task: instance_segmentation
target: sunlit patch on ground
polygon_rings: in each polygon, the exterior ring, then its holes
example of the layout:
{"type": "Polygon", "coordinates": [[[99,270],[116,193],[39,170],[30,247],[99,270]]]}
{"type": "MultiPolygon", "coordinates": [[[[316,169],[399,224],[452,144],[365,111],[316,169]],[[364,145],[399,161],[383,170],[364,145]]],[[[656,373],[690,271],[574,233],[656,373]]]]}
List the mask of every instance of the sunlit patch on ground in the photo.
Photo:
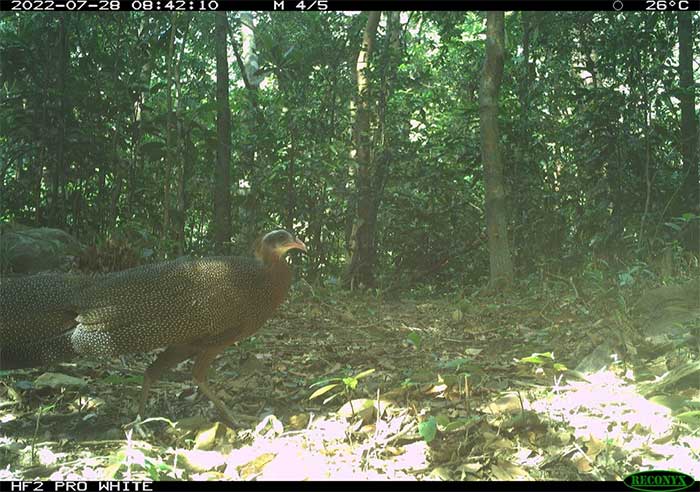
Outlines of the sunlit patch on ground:
{"type": "Polygon", "coordinates": [[[578,460],[582,469],[590,469],[590,463],[601,453],[609,454],[611,461],[626,456],[641,466],[656,469],[671,469],[681,471],[695,477],[700,476],[700,462],[697,457],[700,447],[700,438],[689,436],[679,438],[674,444],[670,442],[678,437],[670,409],[652,402],[638,394],[634,384],[626,381],[611,371],[602,371],[586,376],[587,381],[572,381],[561,387],[551,396],[532,403],[532,410],[543,414],[555,421],[563,421],[571,427],[575,441],[585,443],[585,450],[579,448],[571,451],[579,455],[578,460]]]}

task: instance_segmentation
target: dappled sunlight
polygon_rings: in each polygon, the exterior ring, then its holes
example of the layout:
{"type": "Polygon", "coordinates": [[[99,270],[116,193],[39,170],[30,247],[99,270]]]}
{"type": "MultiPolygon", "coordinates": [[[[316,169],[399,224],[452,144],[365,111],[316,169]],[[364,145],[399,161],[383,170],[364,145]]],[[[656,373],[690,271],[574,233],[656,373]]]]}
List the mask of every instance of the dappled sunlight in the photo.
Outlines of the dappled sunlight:
{"type": "Polygon", "coordinates": [[[700,475],[700,463],[692,450],[700,450],[700,439],[694,438],[679,439],[676,444],[667,444],[676,438],[674,423],[670,409],[646,399],[637,392],[635,384],[625,380],[611,371],[602,371],[586,376],[587,381],[571,381],[559,387],[557,393],[531,403],[532,410],[546,415],[553,420],[565,422],[571,428],[575,440],[587,443],[587,457],[591,458],[603,452],[611,453],[613,459],[618,448],[628,453],[638,455],[639,464],[658,469],[674,469],[696,476],[700,475]]]}
{"type": "MultiPolygon", "coordinates": [[[[65,367],[64,371],[89,380],[88,386],[65,386],[69,379],[40,375],[34,381],[61,381],[63,390],[25,391],[25,400],[0,407],[0,422],[6,435],[0,442],[10,467],[0,472],[5,478],[49,477],[53,479],[268,480],[619,480],[636,470],[676,469],[697,477],[700,438],[693,436],[692,422],[678,415],[691,412],[696,389],[684,386],[668,391],[682,376],[692,375],[694,365],[660,366],[653,372],[639,366],[618,377],[619,367],[583,376],[567,370],[552,351],[538,351],[541,346],[567,347],[578,334],[576,329],[553,341],[541,339],[538,313],[523,315],[522,302],[513,306],[486,298],[457,305],[450,299],[379,300],[374,297],[336,292],[333,303],[297,291],[280,319],[258,335],[226,353],[215,364],[216,386],[237,419],[232,429],[212,418],[212,405],[190,388],[188,364],[176,368],[174,376],[155,385],[156,407],[163,416],[116,427],[111,423],[131,421],[130,405],[105,405],[119,399],[136,400],[140,387],[133,379],[148,362],[138,355],[128,360],[132,373],[125,373],[119,360],[108,362],[107,378],[91,376],[98,365],[86,360],[78,371],[65,367]],[[676,396],[681,402],[672,412],[658,403],[664,395],[676,396]],[[505,333],[498,330],[515,318],[530,328],[505,333]],[[360,326],[368,343],[348,326],[360,326]],[[41,436],[32,447],[38,419],[41,436]]],[[[577,329],[590,326],[571,315],[577,329]]]]}
{"type": "MultiPolygon", "coordinates": [[[[213,451],[191,450],[175,451],[184,459],[180,465],[201,474],[220,469],[221,479],[264,480],[379,480],[393,478],[415,480],[410,472],[428,468],[428,447],[422,440],[400,448],[389,446],[372,436],[359,440],[348,439],[349,423],[343,419],[324,417],[315,417],[311,421],[307,429],[296,431],[284,431],[278,420],[271,430],[260,429],[249,444],[226,453],[213,451]]],[[[400,430],[400,425],[383,424],[383,428],[400,430]]],[[[386,433],[376,432],[374,436],[381,435],[388,437],[386,433]]]]}

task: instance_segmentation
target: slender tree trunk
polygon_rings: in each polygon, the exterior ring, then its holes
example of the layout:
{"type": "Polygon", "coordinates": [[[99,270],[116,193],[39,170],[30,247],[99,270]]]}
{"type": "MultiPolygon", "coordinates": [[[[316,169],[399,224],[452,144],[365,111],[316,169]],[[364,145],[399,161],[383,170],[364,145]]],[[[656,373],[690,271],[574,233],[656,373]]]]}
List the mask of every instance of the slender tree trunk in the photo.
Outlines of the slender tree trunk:
{"type": "MultiPolygon", "coordinates": [[[[698,117],[695,111],[695,82],[693,78],[693,43],[694,37],[693,12],[678,12],[679,64],[681,124],[681,149],[684,175],[683,192],[677,199],[676,213],[680,215],[689,211],[700,215],[700,160],[698,126],[698,117]]],[[[683,238],[683,243],[687,249],[700,251],[700,223],[696,221],[691,223],[683,238]]]]}
{"type": "Polygon", "coordinates": [[[181,67],[189,30],[191,17],[185,17],[185,25],[175,71],[176,105],[175,113],[176,131],[179,149],[177,161],[178,165],[177,197],[175,211],[174,221],[173,219],[177,254],[181,256],[184,252],[185,246],[186,200],[186,191],[188,174],[189,170],[185,168],[190,164],[186,162],[187,156],[184,151],[185,133],[183,126],[183,104],[181,74],[181,67]]]}
{"type": "Polygon", "coordinates": [[[252,12],[240,12],[240,30],[242,42],[240,52],[234,44],[234,50],[250,104],[250,110],[243,120],[247,128],[247,133],[255,136],[255,142],[247,142],[242,149],[242,167],[245,171],[249,187],[242,205],[245,221],[241,224],[243,235],[247,243],[252,243],[253,239],[259,234],[258,197],[260,195],[258,174],[257,155],[261,148],[266,148],[264,135],[268,135],[259,106],[258,97],[259,86],[263,79],[258,73],[259,65],[256,48],[255,20],[252,12]]]}
{"type": "Polygon", "coordinates": [[[487,12],[486,52],[480,91],[481,147],[484,168],[486,199],[486,217],[490,258],[490,288],[499,289],[511,285],[513,281],[513,266],[508,243],[503,168],[499,145],[498,110],[498,98],[503,72],[504,46],[504,12],[487,12]]]}
{"type": "Polygon", "coordinates": [[[178,186],[178,254],[181,255],[186,251],[186,236],[185,232],[186,220],[185,220],[189,204],[189,199],[187,191],[187,185],[191,177],[193,168],[193,161],[197,158],[192,140],[190,128],[185,128],[183,132],[181,139],[183,143],[183,151],[182,168],[178,186]]]}
{"type": "Polygon", "coordinates": [[[166,124],[166,157],[164,165],[163,200],[162,238],[166,240],[170,238],[170,233],[171,185],[172,175],[173,171],[176,167],[176,154],[174,146],[175,134],[175,116],[173,110],[173,93],[172,95],[174,81],[175,59],[174,51],[176,36],[176,13],[171,13],[170,20],[170,35],[168,47],[167,72],[166,107],[167,111],[166,124]]]}
{"type": "MultiPolygon", "coordinates": [[[[533,28],[533,12],[522,11],[520,15],[522,31],[522,60],[520,68],[517,72],[517,85],[520,108],[518,127],[520,137],[512,148],[515,153],[512,184],[516,196],[525,196],[530,183],[533,170],[530,161],[530,135],[529,120],[530,90],[534,77],[534,69],[530,59],[531,35],[533,28]]],[[[526,201],[524,205],[517,212],[515,219],[519,225],[527,223],[530,212],[530,203],[526,201]]],[[[517,231],[522,228],[516,227],[513,234],[513,244],[518,245],[520,241],[517,231]]]]}
{"type": "MultiPolygon", "coordinates": [[[[126,209],[125,213],[128,218],[132,217],[134,210],[134,190],[137,188],[136,183],[136,170],[139,169],[141,157],[140,152],[143,130],[142,126],[143,110],[145,103],[148,90],[144,88],[150,87],[150,82],[152,70],[152,63],[149,56],[149,49],[138,52],[136,72],[134,77],[138,83],[138,90],[134,90],[134,98],[132,104],[132,124],[131,147],[129,167],[127,177],[128,186],[126,200],[126,209]]],[[[149,24],[148,17],[144,16],[141,20],[138,33],[137,43],[143,44],[144,34],[149,24]]]]}
{"type": "Polygon", "coordinates": [[[119,203],[123,186],[123,170],[119,163],[118,152],[118,133],[116,129],[113,132],[112,137],[111,160],[113,164],[113,182],[110,203],[108,224],[115,224],[119,212],[119,203]]]}
{"type": "Polygon", "coordinates": [[[81,227],[83,202],[82,198],[85,193],[85,181],[82,177],[78,177],[72,198],[73,205],[73,209],[72,213],[73,217],[71,232],[74,235],[79,238],[81,227]]]}
{"type": "Polygon", "coordinates": [[[378,108],[379,145],[382,158],[376,164],[374,212],[376,223],[376,218],[386,182],[389,174],[389,165],[392,159],[391,152],[392,146],[390,142],[390,124],[388,110],[388,105],[393,92],[400,59],[400,26],[399,11],[387,12],[387,31],[382,63],[382,82],[378,108]]]}
{"type": "MultiPolygon", "coordinates": [[[[34,220],[36,226],[41,226],[43,222],[42,205],[42,184],[44,177],[44,167],[41,163],[36,166],[34,189],[34,208],[35,206],[34,220]]],[[[44,153],[43,150],[40,154],[40,161],[43,161],[42,157],[44,153]]]]}
{"type": "Polygon", "coordinates": [[[373,203],[372,188],[371,122],[370,65],[373,55],[377,28],[381,13],[380,11],[374,11],[369,14],[363,37],[362,44],[356,63],[357,89],[357,105],[355,127],[355,142],[356,154],[355,159],[357,163],[356,184],[357,200],[356,213],[349,244],[350,260],[346,280],[352,289],[356,283],[372,288],[375,284],[374,266],[376,257],[374,241],[375,223],[372,216],[373,203]]]}
{"type": "Polygon", "coordinates": [[[296,192],[295,188],[296,160],[297,156],[296,147],[297,137],[293,119],[294,110],[290,110],[290,115],[288,127],[290,132],[290,140],[287,157],[287,178],[286,193],[285,222],[285,226],[289,231],[293,231],[294,227],[294,221],[296,206],[296,192]]]}
{"type": "MultiPolygon", "coordinates": [[[[97,195],[97,209],[99,212],[99,217],[104,217],[108,209],[109,199],[109,194],[106,179],[107,173],[107,169],[104,164],[99,167],[97,182],[97,186],[98,190],[97,195]]],[[[94,232],[98,234],[103,230],[104,224],[104,220],[99,220],[97,223],[97,227],[94,232]]],[[[91,139],[94,140],[91,135],[91,139]]]]}
{"type": "MultiPolygon", "coordinates": [[[[124,189],[125,171],[119,155],[120,143],[120,130],[115,126],[112,131],[111,153],[110,154],[111,167],[113,174],[113,181],[109,213],[106,227],[108,231],[116,221],[119,214],[120,216],[120,206],[121,196],[124,189]]],[[[111,82],[114,88],[119,85],[119,80],[118,59],[117,54],[122,52],[123,36],[117,36],[115,41],[112,45],[112,51],[114,55],[112,66],[112,78],[111,82]]],[[[123,22],[123,17],[117,17],[118,28],[118,32],[125,33],[123,22]]],[[[129,186],[127,183],[126,187],[128,190],[129,186]]]]}
{"type": "Polygon", "coordinates": [[[681,92],[680,96],[681,124],[681,150],[683,161],[683,168],[685,176],[683,197],[679,201],[680,206],[678,212],[682,213],[694,208],[695,213],[700,213],[700,183],[698,145],[698,118],[695,112],[695,82],[693,78],[693,12],[678,12],[679,62],[679,77],[681,92]]]}
{"type": "Polygon", "coordinates": [[[217,134],[218,138],[216,166],[214,176],[214,229],[216,249],[221,253],[228,252],[231,232],[230,161],[231,163],[230,148],[231,131],[229,97],[229,81],[227,53],[227,36],[228,24],[225,12],[215,13],[216,66],[217,82],[216,86],[217,114],[217,134]]]}
{"type": "Polygon", "coordinates": [[[57,59],[58,59],[57,80],[58,102],[58,129],[56,147],[55,167],[53,172],[51,222],[53,226],[61,227],[65,225],[66,217],[64,184],[66,180],[65,173],[67,168],[65,154],[66,124],[66,82],[68,62],[68,45],[65,12],[60,12],[58,20],[57,59]]]}
{"type": "MultiPolygon", "coordinates": [[[[640,176],[639,187],[639,196],[642,201],[641,208],[643,210],[638,238],[638,243],[641,247],[646,239],[645,234],[645,227],[652,197],[652,178],[654,165],[651,138],[652,133],[651,126],[652,114],[651,110],[652,104],[649,99],[654,96],[650,94],[648,88],[650,86],[647,80],[647,71],[640,56],[639,66],[641,81],[641,108],[643,112],[644,144],[644,157],[639,159],[639,172],[640,176]]],[[[649,20],[648,16],[645,20],[649,20]]]]}

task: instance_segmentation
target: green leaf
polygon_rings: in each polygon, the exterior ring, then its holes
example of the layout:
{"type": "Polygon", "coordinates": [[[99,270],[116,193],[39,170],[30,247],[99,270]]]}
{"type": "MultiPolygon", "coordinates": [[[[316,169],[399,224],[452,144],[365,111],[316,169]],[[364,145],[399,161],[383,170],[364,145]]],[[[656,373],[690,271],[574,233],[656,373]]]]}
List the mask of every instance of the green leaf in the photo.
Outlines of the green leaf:
{"type": "Polygon", "coordinates": [[[323,402],[324,405],[328,403],[337,397],[341,395],[341,394],[342,393],[338,392],[324,399],[323,402]]]}
{"type": "Polygon", "coordinates": [[[687,405],[687,399],[681,396],[675,395],[657,395],[650,398],[648,400],[656,404],[661,405],[674,411],[677,411],[687,405]]]}
{"type": "Polygon", "coordinates": [[[414,332],[409,333],[407,337],[408,342],[416,347],[416,349],[419,349],[421,344],[421,339],[420,334],[416,333],[418,332],[412,331],[414,332]]]}
{"type": "Polygon", "coordinates": [[[359,379],[358,380],[371,374],[375,372],[377,370],[373,368],[364,371],[355,376],[355,379],[359,379]]]}
{"type": "Polygon", "coordinates": [[[444,427],[448,425],[450,421],[449,416],[445,414],[440,414],[435,418],[436,422],[440,427],[444,427]]]}
{"type": "Polygon", "coordinates": [[[311,400],[326,393],[330,391],[337,386],[338,386],[338,383],[333,383],[320,388],[313,393],[309,398],[309,400],[311,400]]]}
{"type": "Polygon", "coordinates": [[[310,389],[311,388],[318,386],[327,384],[333,382],[337,382],[337,383],[341,382],[341,378],[333,377],[335,378],[327,378],[316,382],[310,385],[310,389]]]}
{"type": "Polygon", "coordinates": [[[695,426],[700,426],[700,411],[696,410],[685,412],[679,414],[675,416],[676,419],[687,424],[695,426]]]}
{"type": "Polygon", "coordinates": [[[430,443],[435,438],[437,431],[437,423],[435,417],[431,416],[428,420],[419,423],[418,428],[419,433],[426,443],[430,443]]]}
{"type": "Polygon", "coordinates": [[[623,286],[632,284],[634,280],[632,276],[629,273],[625,272],[626,273],[621,273],[619,276],[619,282],[620,286],[623,286]]]}
{"type": "Polygon", "coordinates": [[[357,378],[353,377],[346,377],[342,379],[342,381],[346,387],[347,388],[351,390],[354,390],[357,386],[358,382],[357,378]]]}
{"type": "Polygon", "coordinates": [[[478,417],[470,417],[468,418],[463,418],[457,419],[448,423],[444,428],[444,432],[456,432],[464,429],[482,420],[478,417]]]}
{"type": "Polygon", "coordinates": [[[521,358],[520,361],[522,362],[536,364],[542,364],[549,363],[553,360],[553,356],[551,352],[544,353],[534,353],[530,356],[521,358]]]}

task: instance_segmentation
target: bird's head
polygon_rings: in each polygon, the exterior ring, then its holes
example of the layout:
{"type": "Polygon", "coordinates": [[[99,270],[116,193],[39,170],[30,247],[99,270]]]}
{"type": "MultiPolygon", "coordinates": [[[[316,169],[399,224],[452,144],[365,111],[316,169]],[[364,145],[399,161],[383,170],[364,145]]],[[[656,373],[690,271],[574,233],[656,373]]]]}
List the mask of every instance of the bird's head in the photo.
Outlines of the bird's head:
{"type": "Polygon", "coordinates": [[[305,244],[300,240],[285,230],[275,230],[264,235],[255,246],[255,255],[266,263],[277,261],[283,257],[290,249],[298,249],[305,252],[307,251],[305,244]]]}

